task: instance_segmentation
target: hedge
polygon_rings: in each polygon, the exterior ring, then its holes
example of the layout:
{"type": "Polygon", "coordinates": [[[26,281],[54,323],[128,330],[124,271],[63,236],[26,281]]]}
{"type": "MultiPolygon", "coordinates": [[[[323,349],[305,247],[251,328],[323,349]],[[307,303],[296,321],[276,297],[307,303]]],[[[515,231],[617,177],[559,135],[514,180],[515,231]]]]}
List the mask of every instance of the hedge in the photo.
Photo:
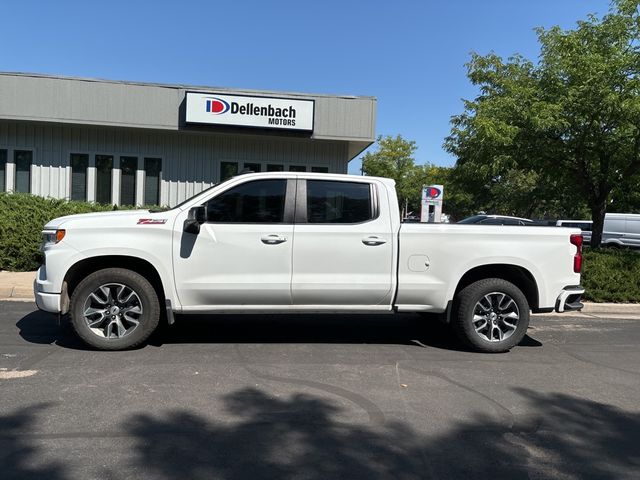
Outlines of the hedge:
{"type": "Polygon", "coordinates": [[[112,205],[97,204],[84,202],[47,199],[35,195],[15,193],[6,193],[0,192],[0,270],[19,271],[29,271],[37,269],[41,262],[40,248],[42,227],[49,221],[55,218],[67,215],[99,211],[113,210],[119,208],[112,205]]]}
{"type": "MultiPolygon", "coordinates": [[[[42,227],[50,220],[64,215],[129,208],[83,202],[49,199],[27,194],[0,193],[0,270],[19,271],[29,271],[37,269],[41,262],[40,244],[42,227]]],[[[594,250],[586,249],[584,256],[584,268],[581,284],[586,287],[585,299],[597,302],[640,302],[640,252],[608,249],[594,250]]]]}
{"type": "Polygon", "coordinates": [[[640,252],[626,249],[618,249],[609,248],[595,250],[585,249],[583,262],[583,274],[580,283],[587,289],[583,298],[596,302],[631,302],[636,303],[640,302],[640,252]]]}

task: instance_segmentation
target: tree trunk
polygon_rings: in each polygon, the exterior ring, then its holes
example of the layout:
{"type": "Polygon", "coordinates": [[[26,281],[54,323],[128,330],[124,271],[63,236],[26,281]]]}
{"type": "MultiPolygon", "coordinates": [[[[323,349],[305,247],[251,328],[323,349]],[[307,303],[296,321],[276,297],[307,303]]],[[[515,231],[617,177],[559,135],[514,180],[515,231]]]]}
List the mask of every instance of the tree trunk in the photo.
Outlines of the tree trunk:
{"type": "Polygon", "coordinates": [[[606,198],[604,201],[600,201],[596,204],[591,206],[592,216],[593,226],[592,224],[591,244],[592,248],[599,248],[602,240],[604,221],[606,210],[606,198]]]}

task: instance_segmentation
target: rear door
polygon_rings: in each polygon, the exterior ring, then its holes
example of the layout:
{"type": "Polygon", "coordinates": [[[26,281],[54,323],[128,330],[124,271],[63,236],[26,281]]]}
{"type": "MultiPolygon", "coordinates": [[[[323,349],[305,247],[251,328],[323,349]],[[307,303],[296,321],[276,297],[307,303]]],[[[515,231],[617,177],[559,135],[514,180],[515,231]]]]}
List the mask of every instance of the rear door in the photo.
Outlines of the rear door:
{"type": "Polygon", "coordinates": [[[346,308],[369,307],[373,305],[390,306],[392,299],[392,275],[394,243],[390,215],[380,215],[378,185],[368,182],[299,178],[296,201],[295,226],[293,254],[292,297],[294,305],[329,309],[334,306],[346,308]]]}

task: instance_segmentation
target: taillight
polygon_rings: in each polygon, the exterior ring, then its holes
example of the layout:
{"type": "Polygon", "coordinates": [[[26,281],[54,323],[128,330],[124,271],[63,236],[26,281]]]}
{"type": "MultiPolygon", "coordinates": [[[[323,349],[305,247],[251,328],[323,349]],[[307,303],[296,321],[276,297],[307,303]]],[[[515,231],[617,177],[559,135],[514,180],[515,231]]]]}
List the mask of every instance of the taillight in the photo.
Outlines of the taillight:
{"type": "Polygon", "coordinates": [[[582,266],[582,254],[583,238],[581,234],[572,234],[570,237],[570,244],[577,246],[577,251],[574,257],[574,262],[573,269],[575,273],[580,273],[582,266]]]}

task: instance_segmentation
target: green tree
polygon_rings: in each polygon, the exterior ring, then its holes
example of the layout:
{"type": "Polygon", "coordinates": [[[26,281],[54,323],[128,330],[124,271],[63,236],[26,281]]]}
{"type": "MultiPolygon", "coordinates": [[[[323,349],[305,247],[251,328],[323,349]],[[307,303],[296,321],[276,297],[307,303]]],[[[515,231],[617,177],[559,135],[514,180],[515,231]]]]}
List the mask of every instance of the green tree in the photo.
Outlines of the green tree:
{"type": "Polygon", "coordinates": [[[362,158],[362,170],[365,175],[390,178],[395,180],[400,209],[403,214],[420,209],[421,191],[424,179],[422,167],[416,166],[413,156],[417,147],[415,141],[404,139],[400,134],[395,137],[389,136],[378,136],[377,141],[378,149],[374,152],[367,152],[362,158]]]}
{"type": "Polygon", "coordinates": [[[615,0],[609,13],[601,18],[590,16],[573,29],[563,30],[559,27],[537,30],[541,51],[539,62],[535,63],[517,55],[506,60],[492,53],[485,56],[474,54],[467,67],[470,81],[480,89],[476,100],[465,101],[465,112],[452,118],[452,131],[445,141],[445,148],[457,156],[457,178],[475,179],[472,189],[483,202],[500,196],[531,204],[544,201],[551,210],[580,211],[583,204],[589,208],[593,222],[592,244],[600,245],[605,212],[613,191],[627,192],[640,174],[640,19],[637,0],[615,0]]]}

